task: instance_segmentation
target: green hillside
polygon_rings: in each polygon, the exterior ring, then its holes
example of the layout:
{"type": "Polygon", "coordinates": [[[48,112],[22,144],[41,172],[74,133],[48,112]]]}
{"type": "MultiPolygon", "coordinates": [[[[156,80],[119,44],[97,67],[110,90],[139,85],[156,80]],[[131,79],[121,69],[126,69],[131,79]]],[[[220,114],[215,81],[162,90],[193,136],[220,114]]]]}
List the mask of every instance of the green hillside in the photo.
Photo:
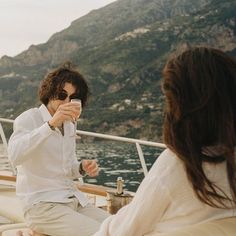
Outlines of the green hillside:
{"type": "Polygon", "coordinates": [[[14,118],[22,111],[38,104],[36,99],[39,82],[47,71],[68,59],[78,66],[89,82],[92,92],[88,106],[84,111],[79,125],[79,129],[145,139],[156,141],[160,140],[163,115],[163,97],[160,90],[161,72],[166,59],[175,49],[183,47],[187,44],[194,45],[207,45],[219,48],[236,55],[236,1],[204,0],[197,1],[191,0],[120,0],[98,10],[92,11],[87,15],[73,22],[70,27],[54,35],[44,44],[32,46],[26,51],[13,58],[5,56],[0,60],[0,116],[8,118],[14,118]]]}

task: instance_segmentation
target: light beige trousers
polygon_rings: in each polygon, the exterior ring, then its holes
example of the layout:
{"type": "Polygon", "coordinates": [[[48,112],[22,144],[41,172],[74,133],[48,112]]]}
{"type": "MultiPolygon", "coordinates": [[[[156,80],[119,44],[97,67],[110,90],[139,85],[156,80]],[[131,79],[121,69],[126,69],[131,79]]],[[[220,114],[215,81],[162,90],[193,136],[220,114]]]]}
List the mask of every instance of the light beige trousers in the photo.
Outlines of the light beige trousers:
{"type": "Polygon", "coordinates": [[[73,201],[69,203],[61,203],[41,202],[35,205],[25,213],[25,218],[26,222],[31,229],[37,232],[48,235],[53,236],[89,236],[94,234],[99,228],[104,219],[110,215],[107,212],[101,209],[97,208],[90,204],[84,207],[82,207],[77,199],[73,197],[73,201]]]}

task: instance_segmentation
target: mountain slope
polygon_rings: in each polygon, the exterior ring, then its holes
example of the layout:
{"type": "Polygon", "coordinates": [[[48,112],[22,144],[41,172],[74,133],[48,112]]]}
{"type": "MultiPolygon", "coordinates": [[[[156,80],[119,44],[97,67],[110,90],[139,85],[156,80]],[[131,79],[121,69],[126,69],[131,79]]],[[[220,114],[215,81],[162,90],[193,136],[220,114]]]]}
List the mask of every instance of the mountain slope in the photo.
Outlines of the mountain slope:
{"type": "Polygon", "coordinates": [[[120,0],[101,9],[94,11],[72,23],[70,27],[52,36],[47,43],[31,47],[14,58],[4,57],[0,60],[0,113],[8,117],[15,116],[25,109],[36,104],[36,93],[39,82],[48,69],[55,66],[68,59],[79,65],[80,70],[87,78],[91,86],[92,94],[89,105],[83,114],[79,128],[146,139],[159,140],[161,135],[163,98],[160,91],[161,70],[167,57],[174,49],[187,44],[202,44],[217,47],[235,54],[236,46],[236,19],[235,15],[236,9],[236,1],[203,0],[199,1],[187,0],[120,0]]]}

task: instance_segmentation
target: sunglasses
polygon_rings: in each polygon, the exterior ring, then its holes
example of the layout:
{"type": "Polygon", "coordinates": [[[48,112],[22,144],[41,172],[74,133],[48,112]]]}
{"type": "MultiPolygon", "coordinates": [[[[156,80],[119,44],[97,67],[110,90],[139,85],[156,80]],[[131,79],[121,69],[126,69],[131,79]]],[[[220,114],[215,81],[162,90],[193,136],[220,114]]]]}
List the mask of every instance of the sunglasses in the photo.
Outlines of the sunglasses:
{"type": "Polygon", "coordinates": [[[69,100],[74,99],[80,99],[80,97],[78,93],[70,94],[72,95],[68,96],[68,94],[67,92],[63,91],[59,92],[57,95],[57,99],[62,100],[62,101],[66,99],[67,99],[67,96],[68,98],[69,96],[69,100]]]}

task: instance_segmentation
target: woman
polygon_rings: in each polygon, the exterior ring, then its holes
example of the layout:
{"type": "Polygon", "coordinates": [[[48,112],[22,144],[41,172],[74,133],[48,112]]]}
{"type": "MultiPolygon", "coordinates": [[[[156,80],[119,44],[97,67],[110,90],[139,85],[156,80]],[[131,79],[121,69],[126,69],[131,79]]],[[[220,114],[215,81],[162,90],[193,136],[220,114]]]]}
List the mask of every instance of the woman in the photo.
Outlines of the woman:
{"type": "Polygon", "coordinates": [[[163,71],[163,90],[165,95],[166,107],[164,125],[164,140],[167,148],[159,157],[138,189],[136,194],[131,203],[120,210],[117,214],[106,219],[95,236],[138,236],[153,232],[169,232],[190,225],[222,218],[236,216],[236,162],[235,157],[236,135],[236,60],[217,49],[202,47],[194,47],[170,59],[166,64],[163,71]]]}
{"type": "Polygon", "coordinates": [[[78,163],[75,152],[76,122],[80,115],[82,110],[86,103],[88,94],[88,87],[86,82],[82,75],[77,71],[71,68],[70,63],[65,65],[49,73],[42,82],[39,91],[39,95],[42,105],[38,108],[34,108],[26,111],[16,118],[14,124],[14,131],[9,141],[9,157],[13,165],[17,167],[17,194],[22,201],[25,219],[30,228],[34,231],[41,234],[63,236],[71,236],[80,235],[84,236],[91,235],[98,230],[100,223],[109,215],[104,211],[88,204],[88,200],[83,193],[78,190],[73,180],[80,177],[84,174],[91,176],[98,176],[99,169],[95,160],[84,160],[78,163]],[[77,99],[82,102],[72,102],[72,99],[77,99]]]}

